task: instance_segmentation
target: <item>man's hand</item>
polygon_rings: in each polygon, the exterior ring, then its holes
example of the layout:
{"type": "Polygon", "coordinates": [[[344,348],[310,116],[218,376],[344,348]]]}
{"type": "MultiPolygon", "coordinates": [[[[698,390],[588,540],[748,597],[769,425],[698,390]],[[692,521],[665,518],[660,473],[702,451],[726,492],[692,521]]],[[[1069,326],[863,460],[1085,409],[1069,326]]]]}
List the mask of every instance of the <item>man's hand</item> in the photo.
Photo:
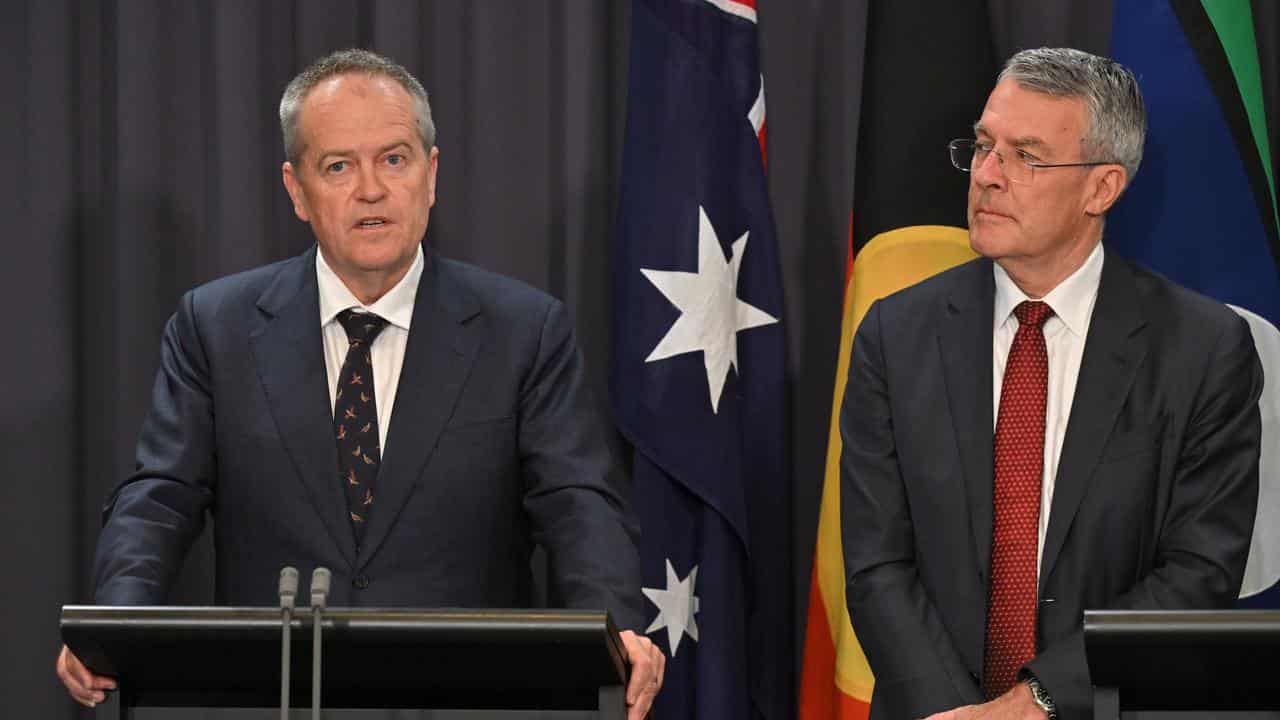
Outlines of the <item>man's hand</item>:
{"type": "Polygon", "coordinates": [[[662,684],[665,667],[665,657],[659,648],[646,637],[638,635],[629,630],[619,634],[626,650],[631,666],[631,677],[626,692],[626,702],[628,706],[627,720],[644,720],[662,684]]]}
{"type": "Polygon", "coordinates": [[[1001,696],[985,704],[965,706],[929,716],[926,720],[1046,720],[1047,714],[1034,701],[1029,687],[1024,682],[1017,682],[1012,689],[1001,696]]]}
{"type": "Polygon", "coordinates": [[[74,700],[90,708],[106,699],[105,691],[117,689],[116,683],[112,678],[96,675],[89,671],[73,653],[64,644],[57,659],[56,666],[57,674],[74,700]]]}

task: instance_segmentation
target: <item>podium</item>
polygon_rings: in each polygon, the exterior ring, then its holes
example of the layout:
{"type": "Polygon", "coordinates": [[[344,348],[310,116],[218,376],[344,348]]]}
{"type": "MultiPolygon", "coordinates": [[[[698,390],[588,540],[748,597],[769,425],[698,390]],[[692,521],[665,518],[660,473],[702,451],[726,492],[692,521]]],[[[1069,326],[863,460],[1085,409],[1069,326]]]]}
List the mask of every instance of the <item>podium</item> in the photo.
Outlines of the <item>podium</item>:
{"type": "MultiPolygon", "coordinates": [[[[322,704],[325,716],[344,719],[402,717],[487,719],[561,718],[622,720],[625,716],[626,659],[618,634],[605,612],[554,610],[426,610],[330,608],[322,618],[322,704]]],[[[276,608],[63,606],[61,621],[62,639],[93,672],[117,678],[119,688],[100,709],[99,717],[138,720],[152,718],[275,718],[279,717],[281,614],[276,608]]],[[[308,611],[300,607],[291,625],[291,713],[299,718],[310,718],[312,621],[308,611]]]]}
{"type": "Polygon", "coordinates": [[[1224,720],[1280,719],[1280,610],[1231,610],[1227,611],[1086,611],[1084,615],[1084,643],[1094,694],[1094,720],[1195,720],[1217,718],[1224,720]]]}

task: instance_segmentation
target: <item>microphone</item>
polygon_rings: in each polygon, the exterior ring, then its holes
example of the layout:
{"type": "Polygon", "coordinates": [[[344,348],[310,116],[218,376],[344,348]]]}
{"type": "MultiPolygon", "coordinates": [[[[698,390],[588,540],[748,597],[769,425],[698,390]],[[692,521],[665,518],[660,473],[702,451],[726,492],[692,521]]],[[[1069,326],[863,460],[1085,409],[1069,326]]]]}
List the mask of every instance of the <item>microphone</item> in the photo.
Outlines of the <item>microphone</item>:
{"type": "Polygon", "coordinates": [[[298,573],[297,569],[291,566],[281,568],[278,589],[282,609],[291,611],[295,606],[295,602],[298,586],[298,573]]]}
{"type": "Polygon", "coordinates": [[[331,573],[327,568],[321,567],[316,567],[312,573],[310,590],[311,596],[311,605],[313,609],[322,609],[326,606],[331,582],[331,573]]]}
{"type": "Polygon", "coordinates": [[[331,574],[327,568],[317,566],[312,572],[310,589],[313,629],[312,700],[312,720],[320,720],[321,692],[322,640],[321,635],[322,612],[327,603],[327,598],[330,590],[331,574]]]}
{"type": "Polygon", "coordinates": [[[278,591],[282,616],[281,679],[280,720],[288,720],[290,697],[291,639],[291,622],[298,586],[298,570],[291,566],[285,566],[280,572],[278,591]]]}

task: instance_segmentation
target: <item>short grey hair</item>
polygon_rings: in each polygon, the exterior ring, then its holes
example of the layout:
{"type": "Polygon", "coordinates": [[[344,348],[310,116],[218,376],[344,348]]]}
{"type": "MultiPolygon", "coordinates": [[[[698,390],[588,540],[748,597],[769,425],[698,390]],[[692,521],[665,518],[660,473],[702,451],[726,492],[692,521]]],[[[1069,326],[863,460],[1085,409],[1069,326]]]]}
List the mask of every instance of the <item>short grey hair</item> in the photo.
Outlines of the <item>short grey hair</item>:
{"type": "Polygon", "coordinates": [[[292,79],[284,91],[279,108],[279,116],[286,158],[296,165],[305,148],[298,131],[298,117],[302,103],[310,92],[323,81],[342,75],[359,74],[374,77],[386,77],[399,83],[414,100],[416,122],[425,150],[429,151],[435,145],[436,131],[426,91],[420,82],[401,65],[386,57],[364,49],[347,49],[334,52],[317,60],[292,79]]]}
{"type": "Polygon", "coordinates": [[[1083,139],[1083,151],[1087,161],[1115,162],[1124,166],[1131,182],[1142,160],[1147,123],[1145,104],[1135,76],[1129,69],[1112,60],[1071,48],[1037,48],[1018,52],[1008,60],[999,76],[1000,81],[1011,77],[1021,88],[1058,97],[1077,98],[1083,100],[1087,109],[1088,128],[1083,139]]]}

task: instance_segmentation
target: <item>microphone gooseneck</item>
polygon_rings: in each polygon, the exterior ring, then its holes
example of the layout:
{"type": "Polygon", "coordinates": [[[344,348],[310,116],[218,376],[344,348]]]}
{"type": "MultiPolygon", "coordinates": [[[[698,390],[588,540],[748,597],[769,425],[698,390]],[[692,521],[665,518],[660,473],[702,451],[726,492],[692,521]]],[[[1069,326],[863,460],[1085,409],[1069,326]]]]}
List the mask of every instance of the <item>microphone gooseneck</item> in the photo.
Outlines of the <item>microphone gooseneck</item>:
{"type": "Polygon", "coordinates": [[[312,573],[310,589],[313,631],[312,662],[312,720],[320,720],[321,693],[322,642],[321,633],[323,610],[326,606],[331,582],[331,572],[326,568],[317,566],[312,573]]]}
{"type": "Polygon", "coordinates": [[[285,566],[280,572],[278,591],[282,616],[281,665],[281,683],[280,716],[281,720],[288,720],[290,699],[291,637],[292,612],[295,606],[298,584],[298,570],[291,566],[285,566]]]}

